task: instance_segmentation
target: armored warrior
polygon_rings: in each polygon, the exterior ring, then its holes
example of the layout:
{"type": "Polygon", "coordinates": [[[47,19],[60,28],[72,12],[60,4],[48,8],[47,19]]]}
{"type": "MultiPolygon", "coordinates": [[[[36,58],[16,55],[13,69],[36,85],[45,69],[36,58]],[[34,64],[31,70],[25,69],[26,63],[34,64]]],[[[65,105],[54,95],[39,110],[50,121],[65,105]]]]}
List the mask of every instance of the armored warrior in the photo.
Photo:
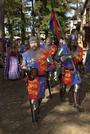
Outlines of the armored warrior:
{"type": "MultiPolygon", "coordinates": [[[[61,38],[59,43],[60,43],[60,46],[57,52],[56,58],[61,62],[61,75],[60,76],[61,76],[61,79],[60,80],[61,80],[61,84],[62,85],[60,90],[60,96],[62,100],[66,91],[66,86],[70,86],[71,88],[70,88],[70,91],[72,91],[72,94],[68,94],[71,95],[72,98],[74,103],[74,105],[77,109],[82,110],[82,108],[80,104],[80,96],[79,96],[80,94],[79,94],[80,86],[79,86],[81,82],[81,78],[79,72],[77,70],[73,61],[74,58],[75,58],[76,54],[79,54],[74,52],[73,54],[69,49],[66,43],[64,42],[63,38],[61,38]]],[[[70,101],[71,101],[71,98],[70,98],[70,101]]],[[[71,93],[71,92],[68,92],[71,93]]]]}
{"type": "Polygon", "coordinates": [[[45,95],[46,85],[47,81],[46,74],[47,76],[48,63],[47,61],[48,57],[52,55],[52,53],[55,53],[57,49],[57,46],[54,44],[53,44],[51,49],[50,50],[41,48],[39,45],[39,41],[36,36],[32,36],[31,38],[30,36],[29,42],[30,46],[30,50],[29,50],[22,54],[23,58],[22,69],[24,70],[24,74],[28,77],[27,81],[28,97],[29,101],[30,101],[32,117],[32,122],[35,124],[37,124],[38,120],[38,116],[40,105],[41,102],[45,95]]]}

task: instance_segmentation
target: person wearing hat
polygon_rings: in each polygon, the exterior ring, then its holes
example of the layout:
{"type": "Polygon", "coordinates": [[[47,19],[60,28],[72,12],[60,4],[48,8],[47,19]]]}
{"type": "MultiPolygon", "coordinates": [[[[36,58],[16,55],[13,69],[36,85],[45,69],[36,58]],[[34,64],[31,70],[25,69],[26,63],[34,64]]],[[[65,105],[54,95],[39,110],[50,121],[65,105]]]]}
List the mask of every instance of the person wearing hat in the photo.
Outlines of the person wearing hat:
{"type": "Polygon", "coordinates": [[[52,54],[56,52],[57,48],[57,45],[55,44],[53,44],[51,49],[50,50],[46,49],[40,47],[39,39],[35,36],[31,36],[33,37],[30,37],[29,41],[30,49],[21,55],[23,56],[22,69],[23,67],[26,71],[27,77],[28,75],[27,84],[28,94],[28,98],[30,102],[32,114],[32,122],[35,124],[37,124],[38,120],[38,116],[40,104],[45,95],[46,85],[46,77],[48,65],[47,60],[48,57],[52,55],[52,54]]]}

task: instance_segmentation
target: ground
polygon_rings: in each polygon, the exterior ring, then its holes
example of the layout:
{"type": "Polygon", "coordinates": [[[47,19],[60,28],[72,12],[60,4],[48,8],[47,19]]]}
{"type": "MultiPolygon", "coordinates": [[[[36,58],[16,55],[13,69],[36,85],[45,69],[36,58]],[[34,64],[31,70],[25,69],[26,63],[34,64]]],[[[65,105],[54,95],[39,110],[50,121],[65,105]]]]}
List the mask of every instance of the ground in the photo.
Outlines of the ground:
{"type": "MultiPolygon", "coordinates": [[[[90,134],[90,76],[84,74],[84,77],[82,83],[82,88],[85,94],[84,99],[82,104],[85,110],[84,112],[78,112],[73,106],[69,105],[68,100],[62,103],[60,100],[59,95],[59,87],[57,86],[54,88],[52,88],[52,92],[53,96],[52,99],[50,99],[46,97],[43,101],[41,106],[41,110],[40,114],[41,116],[39,122],[39,127],[37,131],[32,129],[31,116],[30,107],[27,98],[27,93],[24,82],[22,80],[10,81],[3,80],[3,73],[1,68],[0,70],[0,116],[0,134],[78,134],[90,134]]],[[[47,97],[48,95],[48,91],[46,95],[47,97]]]]}

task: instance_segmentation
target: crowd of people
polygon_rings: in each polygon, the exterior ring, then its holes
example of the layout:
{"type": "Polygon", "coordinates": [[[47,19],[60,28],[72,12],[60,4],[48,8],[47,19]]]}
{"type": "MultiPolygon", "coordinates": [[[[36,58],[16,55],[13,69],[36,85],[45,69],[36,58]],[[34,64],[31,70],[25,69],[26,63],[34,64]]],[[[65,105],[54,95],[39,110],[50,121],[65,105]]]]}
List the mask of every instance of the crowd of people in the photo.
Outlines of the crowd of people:
{"type": "MultiPolygon", "coordinates": [[[[83,48],[80,47],[78,43],[78,39],[76,35],[73,32],[70,37],[69,43],[66,43],[63,37],[60,37],[59,41],[56,37],[53,38],[49,36],[46,40],[44,39],[39,40],[39,38],[35,35],[36,36],[31,36],[28,41],[28,45],[21,45],[18,50],[15,44],[15,43],[16,42],[12,43],[12,47],[7,47],[6,51],[5,62],[4,71],[5,75],[5,79],[14,80],[21,78],[24,78],[27,84],[28,95],[28,99],[30,103],[31,110],[32,116],[32,120],[33,124],[38,124],[38,118],[40,110],[40,105],[42,101],[42,100],[45,96],[45,92],[47,88],[48,89],[50,97],[52,97],[51,91],[52,83],[57,82],[60,86],[60,93],[59,91],[61,101],[65,101],[65,95],[67,91],[67,86],[71,87],[70,88],[68,92],[68,97],[70,104],[72,104],[77,110],[82,111],[84,110],[82,106],[81,105],[82,102],[80,96],[80,85],[82,81],[81,74],[81,72],[83,64],[83,48]]],[[[87,68],[90,69],[90,67],[87,68]]]]}

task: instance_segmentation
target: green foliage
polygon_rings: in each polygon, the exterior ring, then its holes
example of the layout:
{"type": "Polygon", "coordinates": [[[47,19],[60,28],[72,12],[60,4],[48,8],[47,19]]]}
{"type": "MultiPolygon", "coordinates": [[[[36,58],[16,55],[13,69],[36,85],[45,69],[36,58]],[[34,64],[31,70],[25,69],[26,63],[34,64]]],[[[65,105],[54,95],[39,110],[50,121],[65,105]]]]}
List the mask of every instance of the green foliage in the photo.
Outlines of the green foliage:
{"type": "MultiPolygon", "coordinates": [[[[18,26],[20,27],[19,31],[21,31],[21,35],[23,40],[25,36],[25,28],[27,25],[32,23],[32,20],[34,20],[34,26],[37,31],[44,30],[42,29],[47,30],[49,30],[48,27],[49,22],[51,14],[51,11],[52,7],[55,8],[56,14],[61,27],[63,27],[63,31],[65,32],[65,30],[67,27],[66,23],[68,20],[67,16],[66,18],[66,13],[72,9],[72,8],[68,2],[66,1],[68,0],[35,0],[34,7],[34,12],[33,17],[31,16],[27,17],[25,14],[26,9],[27,11],[26,3],[22,3],[22,0],[5,0],[5,19],[7,20],[7,24],[6,25],[11,36],[15,35],[17,26],[16,19],[17,18],[19,22],[18,26]],[[29,24],[28,22],[29,20],[29,24]]],[[[78,1],[76,0],[72,0],[72,3],[76,3],[78,1]]]]}
{"type": "Polygon", "coordinates": [[[6,22],[5,26],[7,27],[10,37],[11,38],[13,39],[13,35],[16,35],[16,31],[18,31],[16,29],[20,29],[18,30],[20,33],[21,30],[21,35],[23,40],[25,38],[23,38],[25,35],[25,29],[26,25],[24,12],[26,9],[25,3],[22,3],[22,0],[5,0],[5,9],[4,7],[5,13],[5,22],[6,22]]]}
{"type": "Polygon", "coordinates": [[[38,16],[40,16],[39,24],[40,22],[40,24],[38,28],[42,30],[44,29],[48,29],[49,31],[48,26],[51,14],[51,11],[52,7],[55,8],[56,13],[58,20],[60,23],[61,27],[64,27],[64,29],[66,28],[63,26],[65,26],[65,22],[67,22],[67,20],[68,20],[66,16],[66,12],[70,10],[70,7],[66,0],[59,0],[55,1],[57,0],[48,1],[42,0],[44,1],[38,0],[36,0],[35,5],[35,13],[37,14],[38,12],[38,16]],[[46,1],[46,5],[45,3],[46,1]]]}

